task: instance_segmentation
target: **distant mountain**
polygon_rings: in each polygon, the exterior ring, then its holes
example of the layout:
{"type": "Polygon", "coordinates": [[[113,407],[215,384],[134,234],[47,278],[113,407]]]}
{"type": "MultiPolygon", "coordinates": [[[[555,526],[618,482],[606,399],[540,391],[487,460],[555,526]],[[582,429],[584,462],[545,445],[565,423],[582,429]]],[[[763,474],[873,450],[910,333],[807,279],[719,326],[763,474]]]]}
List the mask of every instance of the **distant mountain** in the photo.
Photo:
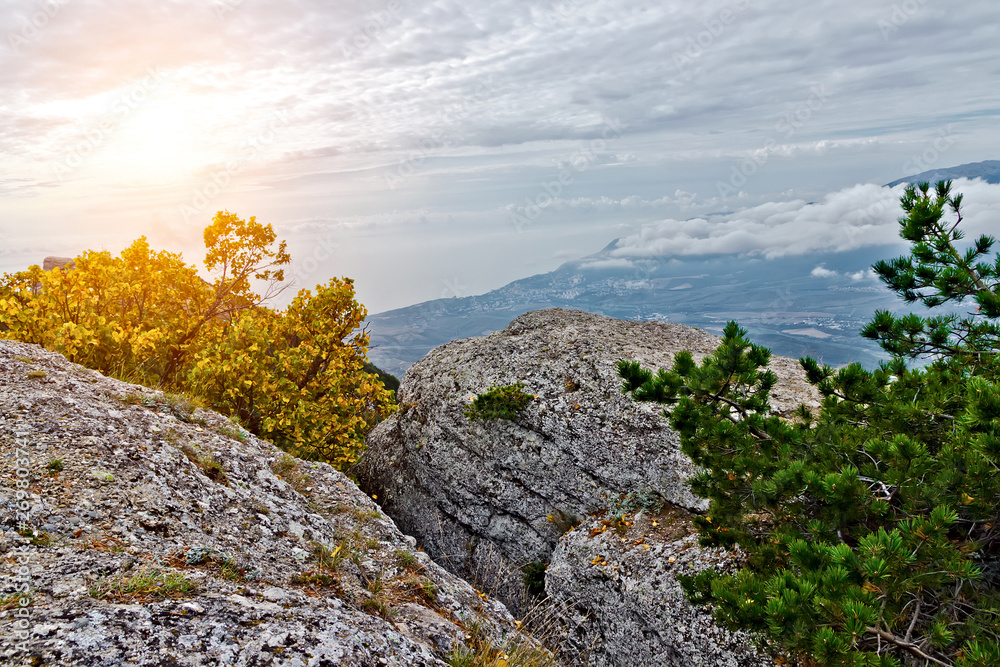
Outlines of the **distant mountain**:
{"type": "Polygon", "coordinates": [[[870,368],[886,357],[876,345],[857,334],[876,309],[911,310],[880,284],[867,277],[857,280],[849,275],[883,258],[898,254],[898,248],[867,248],[851,252],[779,258],[771,260],[727,256],[647,260],[627,269],[609,256],[614,244],[593,255],[567,263],[554,271],[519,280],[483,295],[435,300],[370,316],[372,360],[378,367],[399,375],[434,347],[454,339],[484,335],[503,328],[516,316],[535,309],[557,307],[582,310],[619,319],[673,321],[719,333],[727,320],[734,319],[750,331],[755,342],[766,345],[777,354],[796,358],[807,354],[834,366],[859,361],[870,368]],[[828,275],[816,278],[810,272],[821,263],[828,275]]]}
{"type": "Polygon", "coordinates": [[[911,176],[899,179],[887,184],[887,187],[893,187],[900,184],[927,182],[932,184],[942,180],[952,180],[960,178],[974,179],[979,178],[989,183],[1000,184],[1000,160],[989,160],[975,163],[969,163],[953,167],[927,171],[911,176]]]}
{"type": "MultiPolygon", "coordinates": [[[[859,331],[877,309],[920,313],[919,307],[904,304],[880,283],[857,272],[882,259],[900,254],[900,247],[869,247],[854,251],[767,259],[734,256],[694,257],[626,261],[613,255],[617,240],[597,253],[565,264],[552,272],[528,277],[482,295],[435,300],[370,316],[371,359],[377,366],[398,376],[434,347],[459,338],[484,335],[506,327],[514,317],[532,310],[556,307],[581,310],[620,319],[673,321],[719,333],[727,320],[735,319],[750,332],[755,342],[771,347],[773,353],[794,358],[809,355],[835,366],[857,361],[871,368],[887,356],[875,344],[860,337],[859,331]],[[819,276],[812,274],[817,265],[824,267],[819,276]]],[[[887,188],[902,183],[979,177],[990,183],[1000,183],[1000,161],[993,160],[928,171],[889,183],[887,188]]]]}

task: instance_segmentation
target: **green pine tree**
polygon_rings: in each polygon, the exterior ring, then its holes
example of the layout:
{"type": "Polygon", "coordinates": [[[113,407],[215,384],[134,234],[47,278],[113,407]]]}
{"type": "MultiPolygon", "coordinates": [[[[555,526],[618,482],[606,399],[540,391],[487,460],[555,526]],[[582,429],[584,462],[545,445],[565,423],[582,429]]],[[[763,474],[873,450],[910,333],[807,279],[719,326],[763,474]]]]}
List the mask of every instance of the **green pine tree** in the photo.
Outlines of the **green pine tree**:
{"type": "Polygon", "coordinates": [[[805,357],[800,363],[824,399],[818,412],[800,407],[794,420],[781,419],[772,411],[769,398],[777,377],[766,369],[771,352],[749,341],[745,331],[730,321],[717,350],[697,365],[689,352],[677,353],[673,368],[652,373],[635,362],[618,362],[624,390],[637,400],[661,403],[687,454],[701,470],[692,480],[692,490],[711,501],[708,513],[695,519],[704,546],[740,547],[741,565],[732,575],[709,572],[682,581],[692,601],[714,604],[717,619],[727,627],[754,630],[769,644],[804,665],[872,666],[931,665],[994,667],[1000,664],[1000,297],[1000,256],[988,261],[995,239],[985,236],[960,250],[961,195],[951,195],[951,182],[941,182],[932,192],[927,184],[908,188],[902,199],[901,236],[911,243],[911,255],[875,264],[877,275],[904,299],[934,308],[950,303],[974,312],[926,317],[879,312],[862,331],[895,357],[872,372],[855,363],[837,371],[805,357]],[[926,367],[907,367],[905,359],[929,356],[926,367]]]}

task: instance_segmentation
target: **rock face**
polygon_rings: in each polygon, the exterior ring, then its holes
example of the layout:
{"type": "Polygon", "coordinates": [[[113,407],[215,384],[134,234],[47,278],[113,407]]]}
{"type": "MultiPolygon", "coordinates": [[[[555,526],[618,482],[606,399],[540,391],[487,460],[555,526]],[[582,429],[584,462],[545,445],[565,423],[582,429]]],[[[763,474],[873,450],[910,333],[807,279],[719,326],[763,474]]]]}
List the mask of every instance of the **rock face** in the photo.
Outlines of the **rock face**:
{"type": "Polygon", "coordinates": [[[42,269],[48,271],[57,268],[66,268],[71,269],[75,268],[75,263],[72,258],[51,256],[44,257],[42,269]]]}
{"type": "Polygon", "coordinates": [[[567,610],[565,621],[566,635],[559,638],[566,661],[596,667],[635,665],[663,667],[765,667],[775,665],[772,657],[758,651],[747,634],[726,631],[713,622],[709,610],[689,604],[676,578],[677,574],[692,575],[706,568],[727,569],[731,555],[722,550],[700,549],[690,523],[679,510],[668,510],[664,513],[641,512],[625,522],[591,519],[564,536],[554,552],[545,577],[546,592],[555,608],[567,610]]]}
{"type": "Polygon", "coordinates": [[[0,591],[0,664],[118,665],[443,665],[448,653],[465,643],[470,624],[492,638],[513,630],[512,619],[502,605],[484,600],[469,585],[439,567],[347,478],[327,465],[298,462],[214,413],[194,408],[182,399],[106,378],[35,346],[0,340],[0,548],[5,590],[0,591]]]}
{"type": "MultiPolygon", "coordinates": [[[[357,471],[362,488],[378,496],[383,508],[439,562],[480,586],[495,590],[515,612],[519,611],[520,567],[533,562],[548,563],[560,537],[572,524],[617,502],[623,493],[655,490],[664,500],[681,509],[704,510],[704,501],[692,495],[685,482],[693,469],[656,405],[637,404],[621,393],[615,365],[620,358],[632,358],[652,367],[670,367],[675,352],[688,349],[702,356],[719,344],[716,336],[678,324],[620,321],[585,313],[558,309],[532,312],[515,319],[505,330],[483,338],[459,340],[437,348],[407,371],[399,393],[401,409],[369,434],[367,455],[357,471]],[[507,385],[523,381],[526,392],[535,396],[515,420],[470,421],[462,412],[474,396],[494,385],[507,385]]],[[[775,399],[779,409],[791,410],[809,390],[795,361],[777,358],[771,366],[783,381],[775,399]]]]}

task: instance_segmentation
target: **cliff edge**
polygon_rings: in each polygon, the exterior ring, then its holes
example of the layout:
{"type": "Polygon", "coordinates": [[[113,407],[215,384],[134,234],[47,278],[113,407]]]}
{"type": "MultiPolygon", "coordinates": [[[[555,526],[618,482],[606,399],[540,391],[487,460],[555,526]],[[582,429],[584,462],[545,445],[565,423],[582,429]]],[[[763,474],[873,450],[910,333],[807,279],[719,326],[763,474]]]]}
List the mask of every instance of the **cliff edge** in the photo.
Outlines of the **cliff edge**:
{"type": "Polygon", "coordinates": [[[513,620],[502,605],[479,596],[468,584],[439,567],[345,476],[327,465],[296,460],[213,412],[192,407],[185,399],[107,378],[36,346],[0,339],[0,567],[5,578],[0,597],[0,663],[11,664],[110,665],[442,665],[475,634],[496,639],[514,632],[513,620]]]}

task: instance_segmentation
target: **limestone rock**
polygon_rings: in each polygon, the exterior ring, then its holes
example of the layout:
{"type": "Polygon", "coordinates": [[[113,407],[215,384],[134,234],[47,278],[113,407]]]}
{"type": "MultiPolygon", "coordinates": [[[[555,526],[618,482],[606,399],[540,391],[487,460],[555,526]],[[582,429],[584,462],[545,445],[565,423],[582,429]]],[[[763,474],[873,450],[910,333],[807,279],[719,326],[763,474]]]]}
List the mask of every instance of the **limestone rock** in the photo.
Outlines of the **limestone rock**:
{"type": "Polygon", "coordinates": [[[545,577],[546,592],[555,608],[564,609],[566,635],[559,638],[566,662],[600,667],[641,665],[651,667],[767,667],[775,664],[771,657],[757,650],[746,633],[732,633],[716,625],[707,609],[689,604],[675,576],[679,574],[693,575],[708,567],[723,571],[730,567],[731,555],[723,550],[699,548],[692,526],[682,511],[669,510],[663,514],[640,513],[627,522],[628,526],[613,520],[590,519],[563,537],[553,555],[545,577]]]}
{"type": "MultiPolygon", "coordinates": [[[[654,490],[673,506],[703,511],[706,502],[692,495],[686,483],[693,469],[657,405],[639,404],[621,393],[615,363],[622,358],[635,359],[650,367],[670,367],[675,352],[688,349],[699,358],[716,347],[719,338],[701,330],[670,323],[620,321],[581,312],[556,309],[532,312],[518,317],[504,330],[482,338],[460,340],[438,347],[406,372],[399,394],[401,409],[369,434],[367,455],[356,471],[363,489],[378,496],[381,506],[439,562],[482,588],[494,590],[517,613],[520,609],[520,567],[531,562],[548,562],[560,536],[574,523],[615,503],[625,492],[654,490]],[[523,381],[527,392],[535,396],[515,420],[470,421],[462,412],[475,396],[493,385],[507,385],[523,381]]],[[[795,361],[776,358],[771,366],[782,379],[775,400],[778,410],[790,410],[809,394],[809,387],[795,361]]]]}
{"type": "Polygon", "coordinates": [[[46,272],[55,268],[71,269],[75,268],[75,263],[73,259],[66,257],[49,256],[44,258],[42,267],[46,272]]]}
{"type": "Polygon", "coordinates": [[[501,604],[483,599],[469,585],[439,567],[345,476],[326,465],[294,460],[215,413],[193,407],[182,399],[103,377],[36,346],[0,339],[0,567],[5,578],[0,619],[0,663],[82,665],[443,665],[448,652],[465,641],[467,623],[494,638],[513,630],[513,620],[501,604]],[[27,586],[30,596],[11,596],[13,584],[27,586]]]}

